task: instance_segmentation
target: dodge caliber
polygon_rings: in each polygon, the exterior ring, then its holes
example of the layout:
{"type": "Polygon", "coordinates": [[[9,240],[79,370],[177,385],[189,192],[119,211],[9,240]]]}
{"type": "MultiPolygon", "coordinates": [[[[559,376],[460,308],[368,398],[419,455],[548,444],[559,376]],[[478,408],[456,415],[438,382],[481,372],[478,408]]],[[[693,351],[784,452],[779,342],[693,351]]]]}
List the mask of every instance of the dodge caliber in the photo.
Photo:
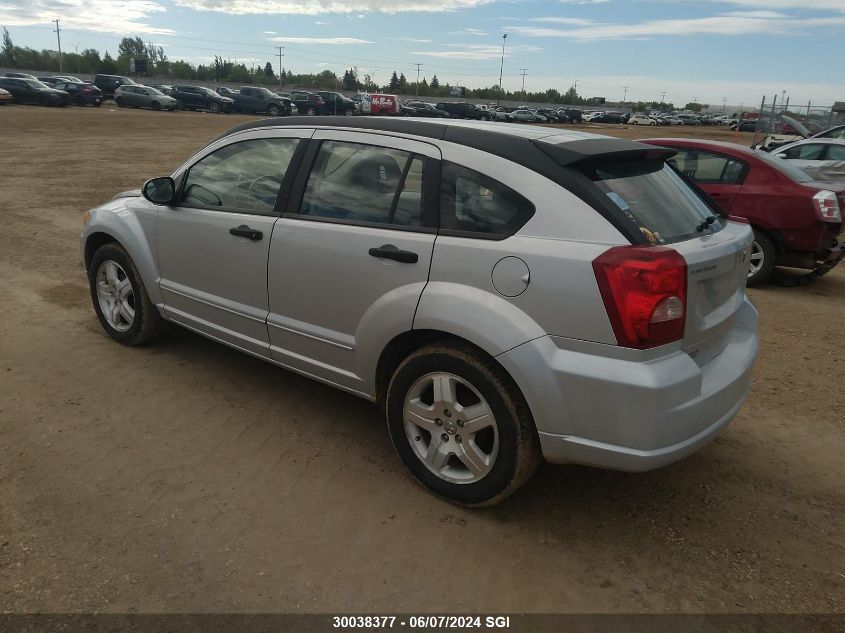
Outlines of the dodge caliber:
{"type": "Polygon", "coordinates": [[[95,312],[104,330],[120,344],[150,343],[168,322],[381,405],[396,453],[416,480],[435,494],[467,507],[495,504],[526,482],[540,460],[642,472],[674,462],[704,446],[732,420],[746,397],[757,348],[757,313],[744,293],[753,233],[748,224],[728,220],[666,162],[674,150],[578,132],[495,123],[381,118],[298,118],[244,123],[208,144],[175,170],[86,213],[81,245],[95,312]]]}

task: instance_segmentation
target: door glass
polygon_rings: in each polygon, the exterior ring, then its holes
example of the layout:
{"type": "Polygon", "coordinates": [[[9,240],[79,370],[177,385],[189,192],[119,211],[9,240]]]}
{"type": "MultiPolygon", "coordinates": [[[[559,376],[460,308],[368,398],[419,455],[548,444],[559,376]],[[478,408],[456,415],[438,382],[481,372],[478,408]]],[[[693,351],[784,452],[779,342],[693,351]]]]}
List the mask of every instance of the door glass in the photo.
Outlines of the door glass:
{"type": "Polygon", "coordinates": [[[742,163],[723,156],[696,150],[678,150],[677,154],[666,161],[697,183],[737,184],[741,181],[744,169],[742,163]]]}
{"type": "Polygon", "coordinates": [[[184,185],[181,201],[181,205],[207,208],[218,208],[226,210],[268,212],[273,210],[280,187],[299,140],[290,138],[268,138],[243,141],[226,146],[205,157],[191,167],[184,185]]]}
{"type": "Polygon", "coordinates": [[[825,147],[823,144],[815,143],[809,144],[801,145],[788,149],[784,152],[789,159],[812,160],[821,160],[821,155],[825,147]]]}
{"type": "Polygon", "coordinates": [[[423,206],[423,160],[407,152],[385,148],[346,142],[326,141],[322,144],[309,180],[299,214],[340,220],[395,225],[420,226],[423,206]]]}
{"type": "Polygon", "coordinates": [[[832,144],[828,146],[828,150],[826,158],[827,160],[838,161],[845,161],[845,145],[834,145],[832,144]]]}

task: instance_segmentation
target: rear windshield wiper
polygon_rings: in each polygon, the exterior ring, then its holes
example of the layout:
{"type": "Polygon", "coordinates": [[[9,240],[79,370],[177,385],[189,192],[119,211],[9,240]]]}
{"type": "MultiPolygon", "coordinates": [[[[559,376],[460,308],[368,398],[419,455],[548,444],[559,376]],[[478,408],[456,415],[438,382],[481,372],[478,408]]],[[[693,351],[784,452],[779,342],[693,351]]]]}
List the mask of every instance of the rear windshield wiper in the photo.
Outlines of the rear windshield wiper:
{"type": "Polygon", "coordinates": [[[704,219],[700,224],[696,226],[696,232],[702,232],[708,228],[711,225],[718,219],[715,215],[711,215],[704,219]]]}

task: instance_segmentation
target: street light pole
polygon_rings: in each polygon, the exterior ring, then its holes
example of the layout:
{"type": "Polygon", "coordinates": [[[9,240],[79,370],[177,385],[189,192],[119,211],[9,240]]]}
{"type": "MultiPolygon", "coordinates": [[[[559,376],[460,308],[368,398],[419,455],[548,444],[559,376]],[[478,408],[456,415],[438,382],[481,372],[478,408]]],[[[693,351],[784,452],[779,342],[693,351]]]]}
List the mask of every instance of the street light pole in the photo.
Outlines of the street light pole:
{"type": "Polygon", "coordinates": [[[497,100],[497,105],[500,105],[502,90],[503,62],[504,63],[505,48],[507,33],[504,33],[502,37],[503,41],[501,62],[500,69],[499,88],[499,92],[497,100]]]}
{"type": "Polygon", "coordinates": [[[279,88],[282,89],[282,59],[284,55],[283,50],[284,52],[285,46],[277,46],[278,50],[279,64],[279,88]]]}
{"type": "Polygon", "coordinates": [[[423,64],[419,63],[415,63],[416,68],[417,72],[416,87],[416,93],[415,93],[418,98],[419,95],[419,78],[421,66],[423,64]]]}
{"type": "Polygon", "coordinates": [[[58,50],[59,58],[59,71],[63,72],[62,56],[60,34],[61,29],[60,26],[60,19],[55,19],[51,21],[54,22],[56,26],[55,31],[54,31],[57,35],[58,50]]]}
{"type": "Polygon", "coordinates": [[[525,77],[527,73],[527,69],[523,67],[520,71],[520,72],[522,76],[522,86],[521,103],[524,102],[525,92],[525,77]]]}

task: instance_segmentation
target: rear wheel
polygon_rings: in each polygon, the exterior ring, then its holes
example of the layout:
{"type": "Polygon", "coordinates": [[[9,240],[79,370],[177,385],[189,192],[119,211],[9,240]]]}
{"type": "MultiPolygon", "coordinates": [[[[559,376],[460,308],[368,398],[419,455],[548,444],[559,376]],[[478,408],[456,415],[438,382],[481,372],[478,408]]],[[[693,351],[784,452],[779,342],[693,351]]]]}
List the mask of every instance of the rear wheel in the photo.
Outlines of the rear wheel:
{"type": "Polygon", "coordinates": [[[123,98],[119,97],[117,97],[116,99],[115,97],[115,102],[118,107],[124,107],[125,103],[123,98]]]}
{"type": "Polygon", "coordinates": [[[539,462],[540,455],[539,442],[530,412],[521,394],[505,371],[491,359],[473,348],[447,345],[430,345],[415,352],[402,362],[391,379],[386,396],[386,410],[389,432],[396,451],[413,476],[427,489],[457,504],[468,506],[488,506],[500,502],[527,481],[539,462]]]}
{"type": "Polygon", "coordinates": [[[313,107],[308,107],[306,110],[306,115],[308,116],[312,116],[316,115],[316,109],[313,107]]]}
{"type": "Polygon", "coordinates": [[[152,101],[151,106],[152,110],[157,111],[161,110],[161,104],[157,101],[152,101]]]}
{"type": "Polygon", "coordinates": [[[41,106],[45,106],[49,105],[49,100],[46,96],[42,94],[37,97],[37,105],[41,106]]]}
{"type": "Polygon", "coordinates": [[[99,248],[93,256],[88,269],[90,291],[96,314],[102,326],[113,339],[123,344],[133,346],[149,342],[159,336],[163,327],[163,321],[156,307],[150,300],[140,276],[132,260],[123,248],[115,243],[109,243],[99,248]]]}
{"type": "Polygon", "coordinates": [[[86,105],[86,101],[84,97],[81,96],[77,96],[73,98],[72,103],[75,105],[80,106],[84,106],[86,105]]]}
{"type": "Polygon", "coordinates": [[[775,266],[775,249],[773,243],[764,233],[754,230],[754,239],[749,258],[749,269],[747,283],[748,286],[754,286],[764,282],[771,276],[775,266]]]}
{"type": "Polygon", "coordinates": [[[212,102],[209,106],[209,111],[212,113],[220,113],[221,109],[220,104],[216,102],[212,102]]]}

